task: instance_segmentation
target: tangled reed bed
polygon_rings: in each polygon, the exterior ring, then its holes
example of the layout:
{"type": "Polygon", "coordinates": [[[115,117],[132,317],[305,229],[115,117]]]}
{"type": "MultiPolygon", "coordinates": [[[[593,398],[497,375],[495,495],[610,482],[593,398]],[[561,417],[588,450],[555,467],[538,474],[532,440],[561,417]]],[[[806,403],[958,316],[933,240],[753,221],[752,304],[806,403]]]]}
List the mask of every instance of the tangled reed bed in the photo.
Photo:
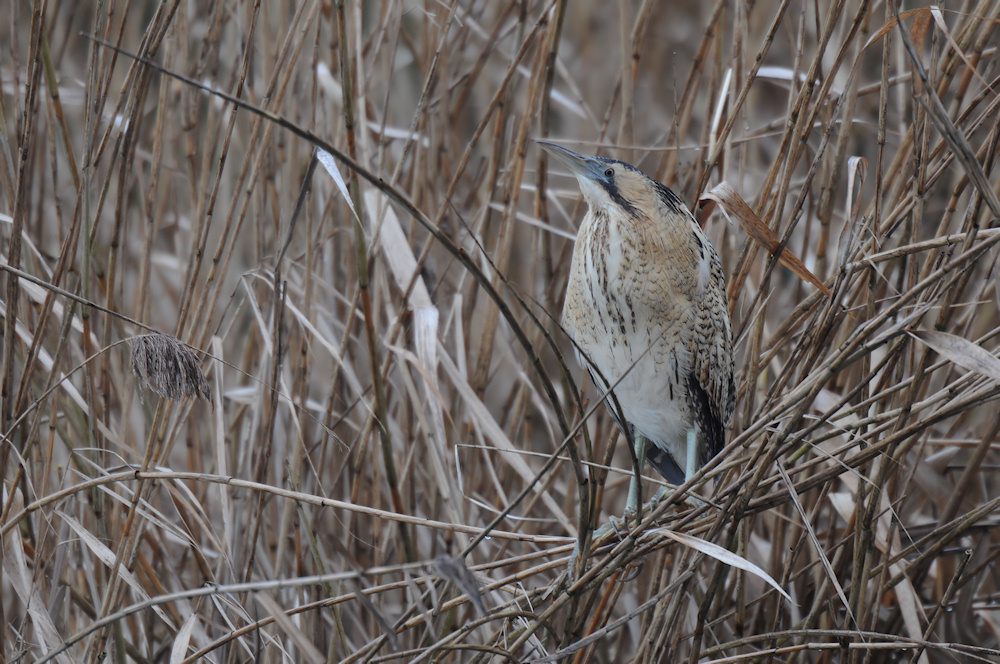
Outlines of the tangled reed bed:
{"type": "Polygon", "coordinates": [[[715,4],[547,2],[129,4],[11,3],[0,68],[0,232],[3,238],[2,653],[7,660],[264,661],[996,661],[1000,654],[996,607],[998,363],[997,4],[983,1],[912,9],[889,2],[715,4]],[[572,240],[582,209],[575,186],[530,141],[545,138],[625,159],[669,185],[696,210],[724,260],[737,339],[739,400],[730,443],[690,488],[703,505],[671,501],[611,545],[589,553],[579,577],[566,576],[574,539],[620,511],[632,462],[558,325],[572,240]]]}

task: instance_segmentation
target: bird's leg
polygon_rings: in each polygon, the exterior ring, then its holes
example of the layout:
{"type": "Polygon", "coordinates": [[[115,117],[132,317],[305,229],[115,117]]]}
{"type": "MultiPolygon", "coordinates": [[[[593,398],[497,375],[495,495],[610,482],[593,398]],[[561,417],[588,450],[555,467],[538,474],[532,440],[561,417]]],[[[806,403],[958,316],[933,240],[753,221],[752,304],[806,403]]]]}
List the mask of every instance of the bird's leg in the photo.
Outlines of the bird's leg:
{"type": "MultiPolygon", "coordinates": [[[[692,424],[687,431],[687,454],[685,466],[685,482],[693,477],[699,467],[698,460],[698,451],[697,447],[698,433],[697,424],[692,424]]],[[[705,503],[690,492],[684,501],[691,503],[694,508],[701,507],[705,503]]]]}
{"type": "MultiPolygon", "coordinates": [[[[630,517],[638,517],[638,508],[641,500],[639,475],[634,473],[631,478],[624,516],[620,518],[615,516],[610,517],[609,522],[594,530],[591,537],[591,546],[599,546],[610,539],[612,535],[628,530],[630,517]]],[[[634,448],[638,465],[635,473],[641,473],[650,441],[641,433],[635,431],[633,436],[634,448]]],[[[570,557],[568,568],[572,574],[580,553],[578,540],[570,557]]]]}
{"type": "Polygon", "coordinates": [[[637,461],[637,467],[630,481],[625,513],[626,519],[630,515],[636,513],[641,502],[639,473],[641,473],[646,457],[646,453],[649,446],[650,442],[641,432],[633,431],[634,445],[634,451],[637,461]]]}
{"type": "Polygon", "coordinates": [[[697,434],[697,425],[693,424],[687,429],[687,452],[685,468],[685,481],[691,479],[697,471],[698,467],[697,434]]]}
{"type": "MultiPolygon", "coordinates": [[[[697,442],[698,434],[697,425],[692,424],[687,431],[687,436],[686,449],[687,455],[685,461],[685,474],[684,481],[689,480],[697,471],[698,466],[697,459],[697,442]]],[[[655,508],[663,500],[670,494],[666,487],[661,487],[650,500],[649,504],[651,508],[655,508]]],[[[689,502],[695,507],[700,507],[703,503],[701,500],[690,494],[684,498],[684,502],[689,502]]]]}
{"type": "Polygon", "coordinates": [[[633,431],[633,438],[634,450],[638,464],[636,472],[631,476],[624,516],[620,518],[615,516],[610,517],[609,522],[596,529],[592,536],[592,543],[601,544],[615,533],[628,530],[631,520],[638,519],[639,514],[638,509],[641,502],[639,474],[642,470],[650,442],[641,432],[633,431]]]}

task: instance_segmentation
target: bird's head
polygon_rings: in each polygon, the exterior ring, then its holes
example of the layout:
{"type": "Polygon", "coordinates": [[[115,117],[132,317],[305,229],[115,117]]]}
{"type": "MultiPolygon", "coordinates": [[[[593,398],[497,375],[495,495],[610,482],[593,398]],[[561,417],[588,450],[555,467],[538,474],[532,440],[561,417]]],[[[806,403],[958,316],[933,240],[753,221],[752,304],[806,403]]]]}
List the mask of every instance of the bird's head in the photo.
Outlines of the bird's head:
{"type": "Polygon", "coordinates": [[[605,210],[616,208],[633,219],[640,215],[650,216],[652,211],[663,205],[676,212],[686,211],[686,207],[672,191],[626,162],[604,157],[582,155],[561,146],[545,141],[537,141],[540,146],[568,167],[577,180],[586,201],[593,208],[605,210]]]}

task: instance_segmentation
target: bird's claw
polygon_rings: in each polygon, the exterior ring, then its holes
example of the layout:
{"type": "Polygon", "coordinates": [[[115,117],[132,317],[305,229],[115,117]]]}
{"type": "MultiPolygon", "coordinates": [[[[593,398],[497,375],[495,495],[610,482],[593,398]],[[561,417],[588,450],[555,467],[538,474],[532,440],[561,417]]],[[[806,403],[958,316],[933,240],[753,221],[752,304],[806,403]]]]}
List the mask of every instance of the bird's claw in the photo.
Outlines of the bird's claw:
{"type": "MultiPolygon", "coordinates": [[[[590,545],[591,549],[599,547],[609,542],[614,537],[620,540],[626,536],[632,527],[637,526],[642,514],[648,514],[657,509],[665,499],[671,495],[669,491],[661,489],[642,507],[642,511],[632,508],[627,508],[622,516],[614,515],[610,516],[608,522],[593,531],[591,536],[590,545]]],[[[580,540],[577,540],[569,560],[568,567],[569,578],[573,578],[576,564],[581,552],[580,547],[580,540]]],[[[693,508],[704,506],[705,502],[692,495],[687,495],[680,504],[689,504],[693,508]]]]}
{"type": "MultiPolygon", "coordinates": [[[[609,542],[614,538],[621,539],[628,534],[631,525],[636,525],[638,517],[637,509],[627,509],[623,516],[612,515],[607,522],[592,532],[590,543],[591,549],[599,547],[609,542]]],[[[577,540],[568,563],[568,572],[572,579],[577,560],[580,555],[580,540],[577,540]]]]}

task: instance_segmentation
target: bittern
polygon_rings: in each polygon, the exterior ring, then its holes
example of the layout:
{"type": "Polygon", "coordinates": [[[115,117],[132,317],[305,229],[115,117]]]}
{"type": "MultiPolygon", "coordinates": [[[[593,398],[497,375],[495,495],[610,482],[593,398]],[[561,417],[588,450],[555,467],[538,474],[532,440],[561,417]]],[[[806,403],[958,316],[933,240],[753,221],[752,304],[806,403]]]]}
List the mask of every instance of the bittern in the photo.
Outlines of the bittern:
{"type": "MultiPolygon", "coordinates": [[[[598,389],[607,394],[607,405],[619,428],[631,434],[640,472],[645,458],[669,482],[680,486],[722,449],[734,409],[735,396],[731,325],[722,266],[717,252],[684,203],[672,190],[625,162],[603,157],[581,155],[553,143],[539,142],[544,149],[568,167],[577,180],[589,208],[577,234],[562,316],[563,326],[576,345],[578,358],[589,370],[598,389]]],[[[638,476],[632,476],[625,514],[634,513],[640,503],[638,476]]]]}

